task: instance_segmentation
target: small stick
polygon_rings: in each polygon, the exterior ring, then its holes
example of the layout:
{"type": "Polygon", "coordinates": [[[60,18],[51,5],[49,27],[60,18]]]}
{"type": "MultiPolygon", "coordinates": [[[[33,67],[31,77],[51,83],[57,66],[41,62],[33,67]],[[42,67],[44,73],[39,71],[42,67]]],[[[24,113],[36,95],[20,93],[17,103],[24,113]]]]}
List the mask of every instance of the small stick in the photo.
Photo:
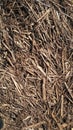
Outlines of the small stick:
{"type": "Polygon", "coordinates": [[[37,65],[38,70],[40,70],[40,71],[43,75],[45,77],[51,82],[51,78],[48,76],[47,75],[44,71],[41,66],[37,65]]]}
{"type": "Polygon", "coordinates": [[[8,56],[7,59],[11,66],[14,67],[13,63],[12,62],[8,56]]]}
{"type": "Polygon", "coordinates": [[[43,130],[43,128],[39,128],[39,130],[43,130]]]}
{"type": "Polygon", "coordinates": [[[53,112],[52,113],[52,117],[57,124],[57,125],[59,129],[59,130],[63,130],[63,129],[62,125],[58,122],[53,112]]]}
{"type": "Polygon", "coordinates": [[[70,91],[68,86],[66,82],[64,82],[66,88],[72,99],[73,99],[73,97],[71,91],[70,91]]]}
{"type": "Polygon", "coordinates": [[[37,23],[45,18],[45,17],[49,12],[50,14],[50,9],[48,9],[37,21],[37,23]]]}
{"type": "Polygon", "coordinates": [[[45,78],[43,78],[43,83],[42,88],[43,96],[43,100],[46,101],[46,92],[45,83],[45,81],[46,83],[45,78]]]}
{"type": "Polygon", "coordinates": [[[66,47],[65,47],[62,52],[62,60],[63,72],[64,74],[66,71],[65,63],[66,57],[66,47]]]}
{"type": "Polygon", "coordinates": [[[16,88],[17,92],[21,95],[21,94],[18,83],[17,83],[13,77],[11,75],[11,78],[16,88]]]}
{"type": "Polygon", "coordinates": [[[3,42],[3,44],[5,47],[10,53],[14,61],[15,62],[16,62],[15,55],[14,57],[13,51],[11,51],[9,47],[3,42]]]}
{"type": "Polygon", "coordinates": [[[64,100],[64,96],[62,94],[61,99],[61,116],[63,119],[63,108],[64,100]]]}
{"type": "Polygon", "coordinates": [[[31,128],[34,128],[32,129],[37,128],[40,126],[44,124],[46,124],[46,122],[45,121],[41,121],[41,122],[35,124],[22,128],[22,130],[27,130],[31,128]]]}

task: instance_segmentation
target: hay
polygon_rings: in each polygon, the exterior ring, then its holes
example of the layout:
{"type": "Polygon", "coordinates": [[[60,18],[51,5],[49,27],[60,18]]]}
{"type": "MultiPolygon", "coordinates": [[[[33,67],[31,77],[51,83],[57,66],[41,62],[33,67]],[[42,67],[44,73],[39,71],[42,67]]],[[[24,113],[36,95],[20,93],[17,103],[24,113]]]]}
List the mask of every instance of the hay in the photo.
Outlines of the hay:
{"type": "Polygon", "coordinates": [[[3,124],[3,130],[71,130],[73,127],[73,69],[73,1],[71,0],[42,0],[0,0],[0,119],[3,124]]]}

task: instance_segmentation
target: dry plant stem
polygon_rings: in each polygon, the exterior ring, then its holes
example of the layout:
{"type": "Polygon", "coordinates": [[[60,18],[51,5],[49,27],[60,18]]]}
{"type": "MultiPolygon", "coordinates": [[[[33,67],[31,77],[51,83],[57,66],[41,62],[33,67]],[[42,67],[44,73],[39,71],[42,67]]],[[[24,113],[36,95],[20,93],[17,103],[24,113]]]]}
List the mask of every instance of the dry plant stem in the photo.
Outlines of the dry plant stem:
{"type": "Polygon", "coordinates": [[[22,128],[22,130],[27,130],[31,128],[36,129],[34,128],[39,128],[42,124],[46,124],[46,122],[44,121],[42,121],[36,124],[31,125],[27,127],[22,128]]]}
{"type": "MultiPolygon", "coordinates": [[[[60,5],[53,1],[51,1],[59,10],[58,6],[60,6],[60,5]]],[[[65,13],[63,12],[61,12],[61,13],[70,18],[73,20],[73,18],[65,13]]],[[[62,6],[61,5],[61,7],[62,7],[62,6]]],[[[64,7],[63,6],[63,8],[64,8],[64,7]]]]}
{"type": "Polygon", "coordinates": [[[38,23],[44,20],[47,14],[50,13],[50,9],[49,9],[37,20],[37,24],[38,23]]]}
{"type": "Polygon", "coordinates": [[[63,119],[63,115],[64,103],[64,96],[62,94],[61,99],[61,116],[63,119]]]}
{"type": "Polygon", "coordinates": [[[59,129],[59,130],[63,130],[63,129],[62,125],[58,122],[53,112],[52,115],[52,116],[55,122],[56,122],[59,129]]]}
{"type": "Polygon", "coordinates": [[[19,85],[11,75],[11,78],[15,86],[17,91],[18,91],[19,95],[21,95],[20,86],[19,85]]]}
{"type": "Polygon", "coordinates": [[[14,67],[14,66],[10,58],[8,56],[7,59],[11,66],[14,67]]]}
{"type": "Polygon", "coordinates": [[[4,70],[4,71],[1,78],[0,79],[0,83],[2,81],[5,76],[6,72],[6,70],[4,70]]]}
{"type": "Polygon", "coordinates": [[[39,130],[43,130],[43,128],[39,128],[39,130]]]}
{"type": "Polygon", "coordinates": [[[65,62],[67,58],[66,57],[66,47],[65,47],[62,52],[62,61],[63,71],[64,75],[66,71],[65,65],[65,62]]]}
{"type": "Polygon", "coordinates": [[[3,42],[3,44],[9,52],[10,52],[14,62],[16,62],[15,55],[14,57],[13,51],[11,51],[7,45],[3,42]]]}
{"type": "Polygon", "coordinates": [[[73,104],[73,100],[66,94],[65,93],[65,97],[73,104]]]}
{"type": "Polygon", "coordinates": [[[32,6],[30,6],[30,4],[25,0],[26,3],[32,12],[35,18],[37,18],[38,17],[37,13],[33,10],[32,6]]]}
{"type": "Polygon", "coordinates": [[[69,126],[73,124],[73,122],[71,122],[67,124],[66,123],[60,124],[56,118],[53,112],[52,111],[52,116],[55,122],[56,122],[59,129],[60,130],[64,130],[64,127],[65,129],[68,125],[69,126]]]}
{"type": "Polygon", "coordinates": [[[46,85],[45,87],[46,83],[46,79],[44,77],[43,79],[43,83],[42,87],[43,95],[43,100],[46,101],[46,85]]]}
{"type": "Polygon", "coordinates": [[[64,82],[65,86],[71,97],[73,100],[73,96],[70,90],[69,89],[69,88],[66,82],[64,82]]]}

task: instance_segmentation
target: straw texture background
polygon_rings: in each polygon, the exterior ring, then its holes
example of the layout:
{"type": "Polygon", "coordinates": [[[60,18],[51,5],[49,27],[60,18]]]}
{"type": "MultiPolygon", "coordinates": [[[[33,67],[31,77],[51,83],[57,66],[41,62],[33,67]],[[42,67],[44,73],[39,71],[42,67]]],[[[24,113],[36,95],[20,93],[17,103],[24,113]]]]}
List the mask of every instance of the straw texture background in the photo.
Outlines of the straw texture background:
{"type": "MultiPolygon", "coordinates": [[[[3,122],[2,130],[71,130],[73,126],[73,1],[71,0],[0,0],[0,118],[3,122]]],[[[1,122],[0,125],[1,128],[1,122]]]]}

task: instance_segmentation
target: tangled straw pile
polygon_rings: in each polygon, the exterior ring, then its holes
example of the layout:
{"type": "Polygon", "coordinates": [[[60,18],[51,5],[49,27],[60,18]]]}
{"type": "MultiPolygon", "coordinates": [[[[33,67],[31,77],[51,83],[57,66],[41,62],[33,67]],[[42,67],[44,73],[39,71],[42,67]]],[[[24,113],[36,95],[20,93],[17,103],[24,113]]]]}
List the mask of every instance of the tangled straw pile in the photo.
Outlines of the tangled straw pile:
{"type": "Polygon", "coordinates": [[[73,108],[72,110],[73,104],[73,1],[71,0],[0,0],[0,117],[3,122],[3,130],[71,130],[73,123],[73,108]]]}

